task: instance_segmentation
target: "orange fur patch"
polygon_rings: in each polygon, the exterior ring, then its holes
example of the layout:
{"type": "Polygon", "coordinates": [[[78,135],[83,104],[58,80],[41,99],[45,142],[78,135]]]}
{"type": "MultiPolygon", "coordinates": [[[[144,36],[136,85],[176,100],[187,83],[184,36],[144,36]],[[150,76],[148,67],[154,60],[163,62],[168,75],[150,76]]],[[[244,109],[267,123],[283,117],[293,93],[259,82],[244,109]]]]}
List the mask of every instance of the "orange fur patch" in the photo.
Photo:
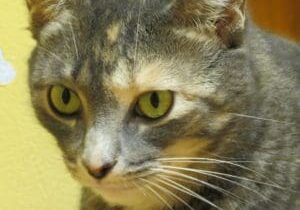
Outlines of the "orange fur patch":
{"type": "Polygon", "coordinates": [[[185,139],[181,139],[179,140],[174,144],[166,148],[162,153],[164,157],[196,157],[207,156],[208,146],[209,148],[211,140],[206,139],[186,138],[185,139]]]}

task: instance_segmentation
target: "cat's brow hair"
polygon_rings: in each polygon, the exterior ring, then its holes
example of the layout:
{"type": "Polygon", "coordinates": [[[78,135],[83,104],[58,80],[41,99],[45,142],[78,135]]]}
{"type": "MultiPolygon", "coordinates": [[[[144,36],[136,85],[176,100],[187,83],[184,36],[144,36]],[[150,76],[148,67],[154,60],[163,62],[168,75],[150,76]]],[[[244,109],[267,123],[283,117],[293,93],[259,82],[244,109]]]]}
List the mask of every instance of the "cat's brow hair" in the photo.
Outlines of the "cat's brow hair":
{"type": "Polygon", "coordinates": [[[136,61],[138,57],[139,47],[139,35],[140,25],[140,21],[142,9],[143,3],[144,5],[144,0],[139,0],[138,5],[139,3],[138,15],[136,29],[135,45],[134,60],[134,68],[136,65],[136,61]]]}
{"type": "Polygon", "coordinates": [[[73,44],[74,44],[75,54],[76,54],[77,62],[79,59],[79,54],[77,41],[74,30],[73,26],[71,22],[69,22],[69,26],[71,31],[73,44]]]}
{"type": "Polygon", "coordinates": [[[110,75],[106,75],[103,82],[104,86],[111,90],[117,97],[117,98],[122,99],[125,103],[129,103],[136,97],[141,94],[145,92],[156,90],[171,90],[175,91],[180,89],[180,81],[173,77],[172,78],[171,70],[164,66],[163,61],[154,61],[150,63],[139,63],[136,71],[129,70],[130,67],[121,59],[118,63],[118,65],[114,71],[110,75]]]}
{"type": "Polygon", "coordinates": [[[41,32],[40,37],[41,44],[42,43],[47,43],[48,40],[57,35],[65,30],[65,27],[69,25],[70,27],[70,22],[75,19],[71,11],[67,10],[63,10],[65,11],[60,12],[57,18],[58,21],[52,21],[50,22],[45,26],[41,32]]]}

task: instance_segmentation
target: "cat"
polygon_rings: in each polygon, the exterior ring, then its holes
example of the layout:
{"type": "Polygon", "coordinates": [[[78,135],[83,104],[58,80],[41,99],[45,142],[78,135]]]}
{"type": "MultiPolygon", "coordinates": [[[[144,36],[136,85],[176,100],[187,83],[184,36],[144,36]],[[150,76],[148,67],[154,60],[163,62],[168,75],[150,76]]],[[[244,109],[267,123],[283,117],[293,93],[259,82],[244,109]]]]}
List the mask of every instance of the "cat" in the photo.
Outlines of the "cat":
{"type": "Polygon", "coordinates": [[[255,26],[248,17],[245,2],[241,0],[26,0],[31,18],[31,31],[37,43],[30,60],[29,82],[33,106],[40,122],[56,137],[58,145],[63,152],[63,159],[70,172],[83,186],[81,204],[81,210],[162,210],[166,209],[181,210],[294,210],[299,209],[299,95],[300,49],[298,45],[265,32],[255,26]]]}

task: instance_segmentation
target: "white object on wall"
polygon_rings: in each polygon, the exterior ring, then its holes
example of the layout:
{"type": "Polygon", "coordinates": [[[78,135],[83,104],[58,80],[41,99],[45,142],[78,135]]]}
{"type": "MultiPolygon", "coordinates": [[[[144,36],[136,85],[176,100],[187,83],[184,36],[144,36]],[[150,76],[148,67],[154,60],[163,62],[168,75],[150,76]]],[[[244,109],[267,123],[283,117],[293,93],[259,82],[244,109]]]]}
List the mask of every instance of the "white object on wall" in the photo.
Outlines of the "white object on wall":
{"type": "Polygon", "coordinates": [[[11,83],[15,78],[16,76],[16,72],[10,63],[5,60],[3,54],[3,53],[0,49],[0,85],[7,85],[11,83]]]}

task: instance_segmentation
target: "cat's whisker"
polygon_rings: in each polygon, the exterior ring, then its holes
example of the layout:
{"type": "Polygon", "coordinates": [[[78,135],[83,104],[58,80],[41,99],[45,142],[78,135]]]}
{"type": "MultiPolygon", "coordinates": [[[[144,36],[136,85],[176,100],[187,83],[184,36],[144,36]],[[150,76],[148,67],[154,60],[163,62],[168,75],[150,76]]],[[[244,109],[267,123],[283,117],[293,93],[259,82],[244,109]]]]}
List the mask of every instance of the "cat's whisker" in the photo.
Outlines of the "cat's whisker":
{"type": "MultiPolygon", "coordinates": [[[[300,155],[290,154],[280,154],[280,155],[282,158],[277,157],[278,154],[275,152],[266,151],[269,148],[263,148],[259,149],[255,143],[251,144],[247,142],[246,146],[247,148],[251,148],[256,149],[256,151],[265,153],[266,154],[273,155],[274,157],[275,158],[271,160],[273,161],[271,162],[267,162],[262,160],[256,161],[257,162],[269,164],[274,164],[273,162],[275,161],[280,161],[284,160],[285,161],[289,161],[290,163],[290,160],[282,159],[284,158],[288,158],[292,157],[292,158],[296,157],[300,157],[300,155]],[[263,151],[261,151],[263,149],[267,149],[263,151]]],[[[247,159],[224,156],[209,152],[204,152],[208,155],[209,155],[213,156],[217,158],[221,158],[226,160],[229,161],[247,161],[247,159]]],[[[240,142],[233,140],[231,141],[235,143],[240,143],[240,142]]],[[[273,147],[272,149],[274,150],[273,147]]],[[[251,161],[253,162],[252,159],[251,161]]]]}
{"type": "MultiPolygon", "coordinates": [[[[159,161],[168,162],[187,163],[196,163],[207,164],[214,163],[221,164],[225,164],[237,167],[253,173],[260,177],[264,178],[268,180],[269,180],[269,177],[267,177],[263,174],[256,171],[250,168],[243,165],[237,163],[252,163],[249,161],[245,162],[235,161],[228,161],[215,159],[209,158],[204,158],[186,157],[175,157],[173,158],[162,158],[158,159],[159,161]]],[[[272,181],[271,181],[273,185],[277,185],[280,186],[278,184],[272,181]]],[[[265,163],[268,164],[270,163],[265,163]]]]}
{"type": "MultiPolygon", "coordinates": [[[[158,188],[159,189],[163,191],[167,194],[169,194],[175,198],[190,209],[190,210],[194,210],[194,208],[193,208],[185,201],[174,193],[166,188],[163,187],[159,185],[154,182],[152,182],[148,180],[141,178],[141,181],[142,179],[145,183],[146,182],[151,185],[158,188]]],[[[159,178],[155,178],[156,180],[159,178]]]]}
{"type": "MultiPolygon", "coordinates": [[[[231,180],[227,178],[206,172],[203,172],[187,168],[182,168],[180,169],[180,167],[174,167],[178,169],[175,170],[179,170],[194,172],[200,174],[205,175],[216,178],[221,180],[226,181],[233,184],[241,187],[249,191],[254,193],[263,198],[266,200],[271,201],[269,202],[275,203],[272,201],[267,197],[261,193],[255,190],[236,181],[231,180]]],[[[162,172],[167,169],[165,169],[164,168],[160,169],[156,168],[152,170],[154,170],[162,172]]]]}
{"type": "MultiPolygon", "coordinates": [[[[232,180],[217,176],[212,175],[212,177],[213,177],[226,181],[241,187],[259,196],[259,198],[265,199],[264,200],[274,204],[276,205],[276,202],[267,197],[261,193],[255,190],[251,189],[251,188],[244,185],[235,181],[232,181],[232,180]]],[[[164,172],[168,171],[170,170],[167,170],[164,172]]],[[[246,201],[245,201],[245,202],[249,203],[246,201]]],[[[210,176],[209,174],[208,176],[210,176]]]]}
{"type": "Polygon", "coordinates": [[[76,55],[77,60],[79,60],[79,54],[77,42],[76,37],[75,35],[73,26],[71,22],[69,22],[70,30],[71,28],[72,38],[73,42],[76,55]]]}
{"type": "Polygon", "coordinates": [[[206,175],[208,174],[213,175],[228,177],[237,179],[252,182],[258,184],[264,185],[267,186],[272,187],[283,190],[285,190],[287,189],[277,184],[273,184],[259,181],[255,180],[240,176],[224,173],[211,171],[198,169],[194,169],[181,167],[171,166],[160,166],[163,168],[171,169],[175,169],[192,172],[199,173],[206,175]]]}
{"type": "Polygon", "coordinates": [[[144,172],[133,176],[132,178],[134,179],[145,178],[147,177],[155,174],[155,172],[147,170],[147,171],[144,172]]]}
{"type": "MultiPolygon", "coordinates": [[[[280,151],[285,151],[286,149],[290,149],[294,146],[290,145],[277,145],[276,147],[270,148],[265,147],[257,148],[257,144],[253,142],[245,142],[242,144],[237,140],[231,140],[231,142],[236,144],[235,146],[238,148],[242,149],[245,148],[255,149],[256,152],[261,152],[259,153],[271,155],[276,157],[280,151]]],[[[300,157],[300,155],[298,154],[290,153],[289,155],[288,153],[284,154],[281,153],[280,156],[287,158],[291,158],[300,157]]],[[[295,143],[294,141],[293,143],[295,143]]]]}
{"type": "Polygon", "coordinates": [[[225,210],[223,209],[207,199],[193,191],[182,185],[170,179],[160,176],[161,179],[164,179],[162,180],[157,180],[160,182],[168,186],[186,194],[198,199],[207,204],[208,204],[213,207],[220,210],[225,210]],[[162,181],[165,180],[165,182],[162,181]]]}
{"type": "Polygon", "coordinates": [[[47,53],[47,54],[51,56],[61,63],[65,66],[65,63],[62,58],[61,58],[57,55],[51,51],[41,46],[38,46],[36,47],[42,50],[47,53]]]}
{"type": "Polygon", "coordinates": [[[149,185],[145,185],[145,187],[157,197],[160,201],[166,205],[169,209],[174,210],[170,204],[168,203],[166,199],[165,199],[156,191],[150,186],[149,185]]]}
{"type": "Polygon", "coordinates": [[[257,120],[265,121],[269,122],[282,124],[289,125],[295,125],[296,123],[289,122],[283,121],[278,120],[269,118],[261,117],[249,115],[237,113],[228,112],[226,113],[237,117],[247,118],[257,120]]]}
{"type": "MultiPolygon", "coordinates": [[[[208,164],[222,164],[222,162],[216,161],[210,160],[212,161],[198,160],[164,160],[161,162],[172,163],[191,163],[208,164]]],[[[232,163],[255,163],[258,161],[232,161],[232,163]]],[[[269,163],[265,162],[266,165],[272,165],[275,163],[269,163]]],[[[233,164],[228,163],[224,163],[226,164],[233,165],[233,164]]],[[[246,169],[245,169],[245,170],[249,171],[246,169]]]]}
{"type": "MultiPolygon", "coordinates": [[[[222,163],[238,167],[254,173],[258,173],[257,172],[246,166],[237,163],[255,163],[255,161],[251,161],[241,160],[237,161],[233,160],[234,161],[221,160],[209,158],[188,157],[187,157],[176,157],[172,158],[162,158],[156,159],[163,162],[177,162],[196,163],[208,163],[206,164],[213,163],[218,163],[222,164],[222,163]]],[[[272,164],[267,162],[264,164],[270,164],[270,165],[272,164]]]]}
{"type": "Polygon", "coordinates": [[[161,158],[157,159],[157,160],[165,162],[171,162],[192,161],[200,163],[224,163],[222,162],[227,163],[252,163],[256,161],[239,160],[235,160],[231,161],[221,160],[205,158],[198,158],[190,157],[192,158],[186,157],[188,158],[182,157],[175,158],[177,157],[173,158],[161,158]]]}
{"type": "Polygon", "coordinates": [[[145,196],[143,197],[148,197],[148,195],[144,188],[137,183],[136,182],[136,181],[131,182],[134,184],[132,185],[135,185],[140,192],[141,190],[141,193],[145,196]]]}
{"type": "MultiPolygon", "coordinates": [[[[280,184],[272,180],[272,178],[267,176],[260,172],[255,171],[249,168],[248,170],[246,166],[245,169],[247,171],[253,172],[253,174],[257,176],[254,177],[262,178],[268,182],[268,183],[262,181],[258,181],[252,180],[260,184],[271,186],[279,189],[286,190],[288,189],[284,187],[280,184]]],[[[207,164],[221,164],[213,161],[201,161],[203,160],[198,161],[194,160],[190,161],[186,161],[180,160],[178,161],[172,160],[168,161],[164,161],[162,162],[171,163],[182,163],[207,164]]],[[[300,163],[294,162],[296,163],[290,163],[290,161],[289,160],[285,160],[291,165],[297,167],[300,163]]],[[[265,165],[271,165],[280,164],[280,163],[265,163],[265,165]]],[[[255,163],[258,161],[244,161],[247,162],[251,163],[255,163]]],[[[226,165],[217,165],[220,167],[224,167],[224,169],[226,165]]],[[[293,192],[295,192],[295,190],[290,190],[293,192]]],[[[226,175],[229,176],[234,176],[232,175],[226,175]]],[[[279,161],[281,162],[283,160],[279,161]]],[[[260,163],[262,162],[260,161],[259,161],[260,163]]],[[[238,177],[233,177],[236,178],[238,177]]],[[[237,178],[240,179],[242,178],[237,178]]],[[[275,170],[274,168],[273,170],[275,170]]]]}
{"type": "Polygon", "coordinates": [[[134,67],[136,66],[137,56],[138,58],[139,38],[139,34],[140,24],[141,18],[142,6],[144,2],[144,0],[139,0],[139,7],[138,16],[136,30],[135,46],[134,57],[134,67]]]}
{"type": "Polygon", "coordinates": [[[169,178],[173,179],[171,180],[176,180],[184,182],[188,182],[194,185],[198,185],[201,184],[205,186],[207,186],[215,190],[231,197],[236,198],[243,202],[244,203],[250,203],[240,197],[220,187],[207,182],[196,178],[182,173],[172,171],[168,171],[166,172],[170,175],[157,175],[159,176],[163,176],[169,178]],[[181,177],[183,178],[178,178],[177,176],[181,177]],[[190,181],[191,180],[193,181],[190,181]]]}
{"type": "MultiPolygon", "coordinates": [[[[176,172],[174,173],[178,173],[178,177],[179,176],[178,178],[177,176],[176,174],[164,174],[166,173],[162,174],[164,175],[160,174],[157,176],[164,176],[168,178],[172,178],[170,179],[175,180],[182,182],[183,182],[194,185],[199,185],[199,182],[198,181],[194,181],[190,179],[185,177],[183,178],[179,178],[179,177],[182,177],[181,174],[181,173],[176,172]]],[[[189,176],[193,178],[195,177],[189,176]]],[[[183,175],[185,175],[184,173],[183,175]]]]}

